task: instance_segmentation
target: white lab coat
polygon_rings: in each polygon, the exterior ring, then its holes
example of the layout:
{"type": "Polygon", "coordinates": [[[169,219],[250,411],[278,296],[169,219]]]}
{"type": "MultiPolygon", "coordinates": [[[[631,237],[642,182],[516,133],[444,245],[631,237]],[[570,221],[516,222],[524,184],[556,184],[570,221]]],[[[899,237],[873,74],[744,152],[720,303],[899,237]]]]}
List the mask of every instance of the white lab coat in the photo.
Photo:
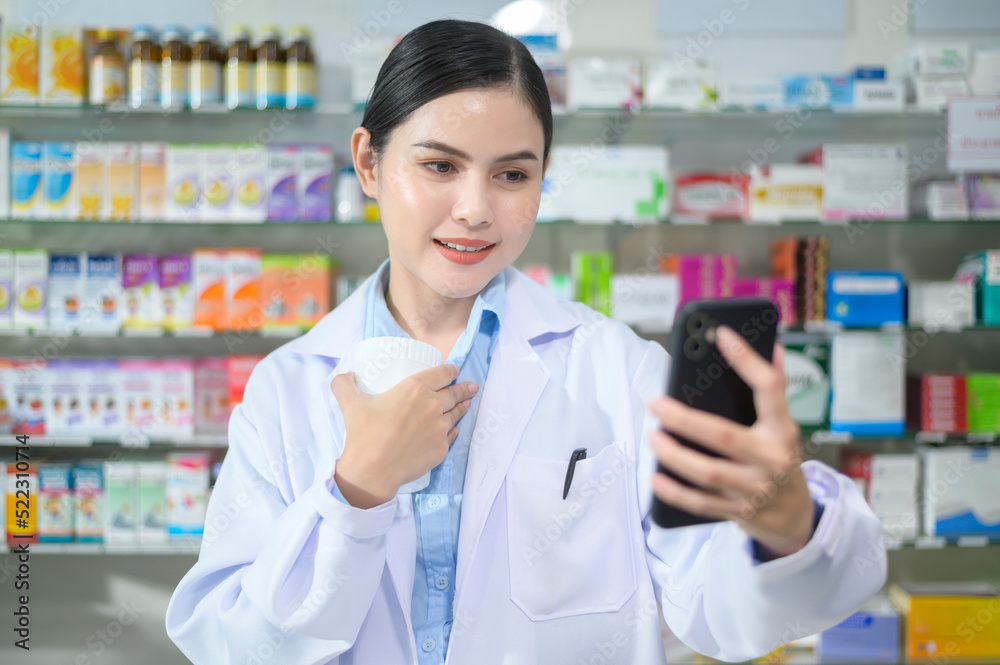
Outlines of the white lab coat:
{"type": "MultiPolygon", "coordinates": [[[[665,663],[657,604],[675,635],[702,654],[725,660],[749,660],[795,638],[818,632],[844,619],[884,585],[886,562],[878,522],[851,481],[818,461],[803,464],[811,492],[826,508],[811,542],[792,555],[755,566],[746,534],[731,522],[669,530],[650,525],[650,478],[656,463],[644,433],[659,425],[645,409],[645,401],[664,392],[669,358],[662,346],[579,303],[559,300],[513,267],[508,267],[502,325],[475,423],[463,495],[452,630],[448,664],[665,663]],[[569,453],[580,446],[589,456],[577,464],[569,498],[561,499],[569,453]]],[[[349,351],[362,337],[369,277],[343,304],[325,316],[310,332],[272,352],[255,368],[229,424],[229,449],[211,497],[199,559],[178,585],[167,608],[166,627],[170,637],[194,663],[415,664],[417,655],[409,616],[416,544],[410,493],[367,511],[348,506],[331,495],[332,474],[343,444],[343,418],[330,387],[331,378],[349,366],[349,351]]]]}

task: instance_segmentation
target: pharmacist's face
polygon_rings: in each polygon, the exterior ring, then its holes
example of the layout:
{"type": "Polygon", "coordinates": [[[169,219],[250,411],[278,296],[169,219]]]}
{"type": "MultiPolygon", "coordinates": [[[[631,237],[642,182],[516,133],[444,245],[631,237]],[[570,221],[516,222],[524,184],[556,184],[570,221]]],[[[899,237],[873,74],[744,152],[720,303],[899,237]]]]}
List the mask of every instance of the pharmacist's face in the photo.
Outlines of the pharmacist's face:
{"type": "Polygon", "coordinates": [[[519,93],[495,89],[475,89],[448,94],[425,104],[394,131],[376,167],[378,204],[393,266],[400,265],[443,297],[466,297],[480,292],[487,283],[520,255],[528,243],[538,211],[542,185],[544,137],[541,124],[519,93]],[[444,247],[443,240],[461,244],[461,239],[488,246],[475,254],[444,247]]]}

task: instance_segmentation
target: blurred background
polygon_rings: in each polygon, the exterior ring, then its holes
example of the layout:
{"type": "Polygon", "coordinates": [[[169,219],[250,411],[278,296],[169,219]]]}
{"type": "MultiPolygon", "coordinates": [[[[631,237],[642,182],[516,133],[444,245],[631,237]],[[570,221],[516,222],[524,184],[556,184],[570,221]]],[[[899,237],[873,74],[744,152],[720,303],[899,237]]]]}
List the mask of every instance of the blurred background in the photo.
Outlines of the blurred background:
{"type": "MultiPolygon", "coordinates": [[[[515,265],[561,297],[579,300],[667,346],[676,307],[695,297],[764,296],[780,307],[790,403],[804,433],[803,450],[854,477],[883,524],[883,541],[855,565],[861,575],[883,547],[889,554],[889,584],[869,607],[818,637],[794,630],[768,662],[899,662],[910,660],[1000,662],[1000,453],[995,446],[1000,420],[1000,5],[994,0],[702,0],[464,0],[175,0],[169,3],[123,3],[106,0],[0,0],[0,458],[7,472],[5,528],[30,542],[31,653],[16,649],[11,631],[0,646],[2,663],[185,663],[163,630],[166,603],[212,527],[203,515],[226,447],[226,422],[256,361],[319,321],[388,256],[376,205],[362,194],[350,163],[349,140],[386,52],[409,29],[442,16],[490,22],[524,40],[547,76],[555,117],[554,152],[532,241],[515,265]],[[21,524],[14,503],[14,472],[28,473],[37,510],[21,524]],[[18,435],[27,437],[30,465],[16,466],[18,435]]],[[[17,556],[0,552],[0,613],[12,627],[18,607],[17,556]]],[[[670,662],[704,662],[672,637],[663,627],[670,662]]]]}

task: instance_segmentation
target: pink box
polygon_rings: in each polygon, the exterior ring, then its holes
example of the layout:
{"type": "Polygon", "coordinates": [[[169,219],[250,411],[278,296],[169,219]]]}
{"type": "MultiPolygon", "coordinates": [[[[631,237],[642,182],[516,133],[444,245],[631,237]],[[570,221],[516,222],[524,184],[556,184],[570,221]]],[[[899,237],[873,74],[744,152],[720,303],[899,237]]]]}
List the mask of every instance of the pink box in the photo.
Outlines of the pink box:
{"type": "Polygon", "coordinates": [[[194,430],[196,434],[225,434],[230,413],[229,400],[229,390],[225,358],[200,358],[195,360],[194,373],[195,406],[194,411],[194,430]]]}
{"type": "Polygon", "coordinates": [[[770,299],[777,306],[779,313],[779,324],[784,325],[791,325],[795,324],[794,286],[793,282],[787,278],[773,277],[744,277],[735,280],[733,286],[733,297],[761,297],[770,299]]]}

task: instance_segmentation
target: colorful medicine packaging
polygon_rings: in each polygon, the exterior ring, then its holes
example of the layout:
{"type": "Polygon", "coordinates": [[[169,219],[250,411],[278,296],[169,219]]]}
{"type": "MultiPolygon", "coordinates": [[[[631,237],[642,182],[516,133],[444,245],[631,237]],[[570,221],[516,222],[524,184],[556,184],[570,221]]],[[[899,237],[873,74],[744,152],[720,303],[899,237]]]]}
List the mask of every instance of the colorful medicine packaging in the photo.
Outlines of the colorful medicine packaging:
{"type": "Polygon", "coordinates": [[[0,103],[15,105],[35,105],[38,101],[38,28],[32,23],[18,24],[5,22],[2,27],[2,39],[0,51],[0,103]]]}
{"type": "Polygon", "coordinates": [[[43,175],[43,213],[37,216],[53,220],[71,220],[77,218],[75,179],[76,175],[75,156],[75,144],[71,142],[45,142],[43,149],[44,170],[43,175]]]}
{"type": "Polygon", "coordinates": [[[10,250],[0,250],[0,330],[13,328],[14,288],[14,252],[10,250]]]}
{"type": "Polygon", "coordinates": [[[264,254],[261,263],[262,268],[260,302],[264,314],[263,327],[275,329],[310,328],[330,310],[331,263],[330,256],[316,254],[304,255],[264,254]]]}
{"type": "Polygon", "coordinates": [[[203,146],[204,156],[204,189],[203,193],[204,203],[200,220],[210,222],[226,222],[232,220],[234,209],[234,191],[233,172],[236,168],[236,157],[235,152],[228,144],[209,144],[203,146]]]}
{"type": "Polygon", "coordinates": [[[54,332],[70,334],[80,329],[85,309],[84,300],[85,296],[87,259],[85,252],[76,254],[52,254],[49,259],[48,290],[48,329],[54,332]]]}
{"type": "Polygon", "coordinates": [[[673,201],[674,207],[673,218],[689,218],[694,221],[721,219],[737,220],[746,218],[748,211],[748,190],[749,180],[746,176],[705,173],[694,173],[676,176],[673,201]]]}
{"type": "Polygon", "coordinates": [[[629,58],[570,58],[567,63],[567,108],[572,111],[588,108],[599,109],[611,109],[638,108],[642,101],[642,66],[640,60],[629,58]]]}
{"type": "Polygon", "coordinates": [[[43,463],[38,465],[39,490],[38,495],[38,526],[39,542],[67,542],[72,541],[74,534],[75,511],[72,480],[72,467],[68,464],[43,463]]]}
{"type": "Polygon", "coordinates": [[[98,461],[89,461],[76,464],[72,468],[73,480],[74,506],[74,534],[76,542],[99,542],[103,540],[103,514],[104,484],[102,463],[98,461]]]}
{"type": "Polygon", "coordinates": [[[76,169],[76,201],[74,206],[77,214],[77,219],[84,220],[100,220],[105,211],[104,204],[107,186],[107,175],[106,168],[108,149],[107,143],[101,142],[95,142],[84,141],[75,143],[74,150],[75,154],[74,158],[76,169]]]}
{"type": "Polygon", "coordinates": [[[226,252],[226,269],[225,308],[228,313],[225,329],[236,330],[252,330],[259,329],[265,318],[260,306],[261,270],[261,251],[257,249],[231,249],[226,252]]]}
{"type": "Polygon", "coordinates": [[[830,343],[826,337],[792,333],[782,336],[782,342],[785,346],[784,369],[787,378],[786,395],[791,416],[800,426],[819,429],[828,427],[831,384],[830,373],[830,343]]]}
{"type": "Polygon", "coordinates": [[[29,463],[27,469],[18,469],[15,463],[11,462],[5,465],[7,481],[5,484],[6,508],[5,520],[8,546],[14,548],[23,543],[33,543],[38,542],[38,511],[28,510],[26,516],[22,506],[18,506],[16,499],[20,498],[18,490],[27,490],[30,496],[37,496],[39,488],[37,465],[29,463]],[[15,484],[16,473],[23,473],[21,480],[26,481],[25,486],[19,487],[15,484]]]}
{"type": "Polygon", "coordinates": [[[144,328],[159,326],[161,322],[158,267],[160,263],[156,254],[125,254],[123,258],[123,298],[124,306],[122,323],[123,327],[144,328]]]}
{"type": "Polygon", "coordinates": [[[817,654],[821,662],[880,662],[895,663],[900,661],[901,621],[899,614],[889,603],[887,598],[876,598],[843,621],[821,633],[817,645],[817,654]]]}
{"type": "Polygon", "coordinates": [[[196,327],[203,327],[218,331],[226,329],[229,323],[229,315],[226,303],[226,291],[228,267],[226,254],[223,250],[209,249],[195,249],[191,257],[193,287],[195,296],[194,323],[196,327]]]}
{"type": "Polygon", "coordinates": [[[167,529],[170,539],[198,538],[203,534],[206,508],[209,486],[209,460],[207,454],[193,453],[169,453],[166,462],[166,478],[165,483],[167,511],[167,529]]]}
{"type": "Polygon", "coordinates": [[[204,153],[201,145],[172,143],[168,146],[166,165],[166,179],[164,220],[180,222],[197,222],[203,214],[204,153]]]}
{"type": "Polygon", "coordinates": [[[963,283],[972,283],[975,287],[978,319],[985,325],[1000,325],[1000,250],[987,250],[968,254],[964,256],[956,274],[956,278],[963,283]]]}
{"type": "Polygon", "coordinates": [[[903,275],[899,272],[887,271],[829,271],[827,278],[827,320],[840,323],[847,327],[877,327],[888,324],[901,324],[905,322],[905,292],[903,275]]]}
{"type": "Polygon", "coordinates": [[[104,484],[103,537],[106,545],[122,544],[135,545],[138,541],[137,519],[138,515],[137,486],[137,471],[135,462],[121,461],[104,461],[103,466],[104,484]]]}
{"type": "Polygon", "coordinates": [[[972,582],[942,582],[938,583],[918,583],[890,584],[889,598],[905,620],[904,639],[904,653],[901,659],[906,662],[919,661],[931,662],[945,658],[957,660],[967,659],[988,660],[1000,657],[1000,621],[980,621],[978,617],[995,617],[995,609],[1000,600],[997,590],[989,584],[972,582]]]}
{"type": "Polygon", "coordinates": [[[166,461],[141,461],[136,463],[137,483],[137,520],[138,539],[141,545],[164,544],[168,542],[166,500],[166,461]]]}
{"type": "Polygon", "coordinates": [[[268,186],[267,179],[269,155],[267,146],[260,144],[240,145],[236,151],[237,169],[233,175],[233,188],[234,196],[232,210],[232,222],[265,222],[268,216],[268,186]]]}
{"type": "Polygon", "coordinates": [[[29,329],[44,330],[47,325],[47,307],[49,260],[48,252],[40,249],[32,250],[14,250],[14,296],[13,327],[17,329],[29,329]]]}
{"type": "Polygon", "coordinates": [[[141,222],[155,222],[165,219],[166,173],[166,165],[168,144],[161,142],[143,142],[139,144],[138,167],[138,217],[141,222]]]}
{"type": "Polygon", "coordinates": [[[10,199],[11,217],[15,219],[31,219],[43,216],[43,174],[44,170],[43,143],[28,141],[15,141],[11,143],[10,174],[11,178],[10,199]]]}
{"type": "Polygon", "coordinates": [[[81,361],[84,374],[84,394],[86,413],[86,430],[94,437],[116,437],[121,435],[125,426],[124,417],[122,376],[117,359],[91,359],[86,361],[81,361]]]}
{"type": "Polygon", "coordinates": [[[326,222],[332,220],[333,206],[332,194],[333,190],[332,178],[334,162],[331,146],[322,144],[307,144],[299,146],[298,155],[299,162],[296,180],[298,207],[298,219],[302,221],[326,222]]]}
{"type": "Polygon", "coordinates": [[[104,200],[102,218],[109,221],[131,221],[136,218],[138,211],[137,195],[138,191],[138,171],[139,147],[137,143],[112,141],[107,143],[106,182],[107,191],[104,200]]]}
{"type": "Polygon", "coordinates": [[[61,26],[45,25],[42,29],[42,40],[40,52],[39,67],[40,103],[49,106],[81,106],[83,102],[85,82],[85,60],[83,42],[83,30],[77,26],[61,26]]]}
{"type": "Polygon", "coordinates": [[[906,426],[904,338],[900,330],[892,331],[845,331],[833,336],[831,352],[831,388],[830,430],[837,432],[845,432],[858,436],[902,436],[906,426]]]}
{"type": "Polygon", "coordinates": [[[180,329],[189,328],[194,325],[195,294],[193,289],[191,257],[187,254],[160,255],[158,265],[159,287],[158,291],[160,300],[159,311],[162,326],[167,329],[180,329]]]}
{"type": "Polygon", "coordinates": [[[217,435],[226,433],[230,411],[229,404],[229,388],[225,358],[197,358],[194,365],[194,390],[195,394],[194,413],[194,430],[196,434],[213,434],[217,435]]]}
{"type": "Polygon", "coordinates": [[[298,152],[298,146],[291,144],[270,144],[268,150],[268,166],[266,183],[266,188],[268,200],[268,211],[267,220],[273,222],[294,221],[299,210],[297,201],[298,195],[297,174],[299,157],[298,152]]]}
{"type": "Polygon", "coordinates": [[[88,255],[86,261],[86,276],[84,294],[84,309],[80,325],[82,331],[94,333],[117,333],[122,325],[123,311],[123,284],[122,254],[98,254],[88,255]]]}

